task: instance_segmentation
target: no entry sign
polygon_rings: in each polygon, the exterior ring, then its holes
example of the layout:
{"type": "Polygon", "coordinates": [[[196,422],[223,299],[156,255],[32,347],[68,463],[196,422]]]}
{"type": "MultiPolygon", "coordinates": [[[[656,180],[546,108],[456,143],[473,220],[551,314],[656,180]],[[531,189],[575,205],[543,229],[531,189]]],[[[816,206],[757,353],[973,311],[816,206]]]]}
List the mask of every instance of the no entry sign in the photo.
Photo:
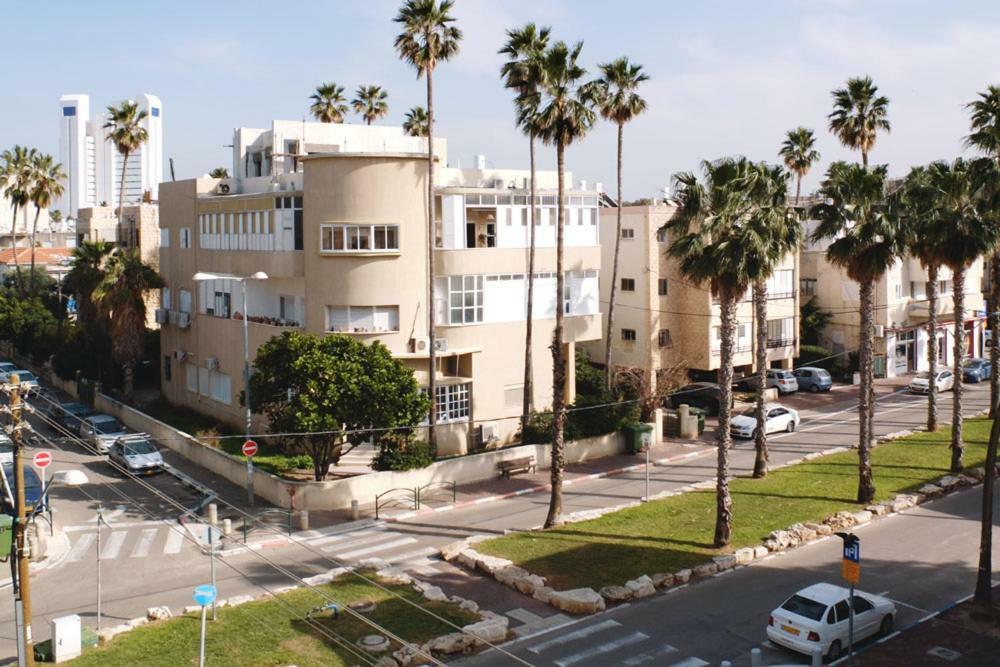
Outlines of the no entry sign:
{"type": "Polygon", "coordinates": [[[40,469],[43,469],[50,465],[52,458],[51,452],[42,451],[35,454],[33,458],[33,462],[34,466],[40,469]]]}
{"type": "Polygon", "coordinates": [[[256,442],[252,440],[248,440],[243,443],[242,449],[242,453],[247,457],[253,457],[258,451],[258,446],[256,442]]]}

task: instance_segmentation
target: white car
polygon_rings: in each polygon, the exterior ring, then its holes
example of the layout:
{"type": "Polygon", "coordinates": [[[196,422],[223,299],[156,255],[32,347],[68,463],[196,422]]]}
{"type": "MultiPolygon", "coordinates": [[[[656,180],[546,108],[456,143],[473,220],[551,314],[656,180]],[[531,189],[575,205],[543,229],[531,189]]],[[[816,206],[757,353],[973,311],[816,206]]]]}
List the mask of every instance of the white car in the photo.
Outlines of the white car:
{"type": "Polygon", "coordinates": [[[19,384],[22,395],[27,396],[37,395],[40,389],[40,385],[37,376],[30,371],[21,369],[16,369],[6,373],[3,378],[4,384],[10,384],[14,375],[18,377],[19,384]]]}
{"type": "Polygon", "coordinates": [[[152,443],[146,433],[120,436],[108,450],[108,461],[118,466],[119,470],[124,470],[131,474],[140,475],[154,474],[162,471],[164,462],[161,454],[152,443]]]}
{"type": "MultiPolygon", "coordinates": [[[[826,583],[819,583],[800,590],[771,613],[766,631],[769,640],[779,645],[810,656],[819,653],[825,656],[832,662],[845,653],[849,645],[849,589],[826,583]]],[[[852,601],[854,609],[854,643],[877,634],[887,636],[892,633],[896,609],[892,601],[882,597],[856,590],[852,601]]]]}
{"type": "MultiPolygon", "coordinates": [[[[927,371],[922,371],[916,375],[909,385],[909,389],[912,393],[921,394],[925,394],[929,393],[930,379],[930,373],[927,371]]],[[[943,369],[936,372],[936,385],[938,393],[953,389],[954,383],[954,377],[952,371],[943,369]]]]}
{"type": "MultiPolygon", "coordinates": [[[[767,434],[778,432],[793,432],[797,427],[800,420],[796,410],[774,403],[769,403],[764,405],[766,430],[767,434]]],[[[755,414],[755,409],[749,409],[732,418],[730,429],[732,436],[740,438],[753,438],[758,425],[755,414]]]]}
{"type": "Polygon", "coordinates": [[[13,443],[10,437],[0,431],[0,464],[4,465],[13,464],[13,443]]]}

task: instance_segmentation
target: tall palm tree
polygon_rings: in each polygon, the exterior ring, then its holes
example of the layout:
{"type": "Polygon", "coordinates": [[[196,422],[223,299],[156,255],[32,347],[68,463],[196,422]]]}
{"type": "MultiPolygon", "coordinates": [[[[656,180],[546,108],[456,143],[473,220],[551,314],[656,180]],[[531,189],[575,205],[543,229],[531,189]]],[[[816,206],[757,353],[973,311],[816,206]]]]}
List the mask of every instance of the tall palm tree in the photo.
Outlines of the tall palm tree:
{"type": "Polygon", "coordinates": [[[403,130],[408,136],[419,137],[426,137],[428,132],[427,125],[427,113],[425,108],[421,106],[413,106],[405,115],[405,119],[402,125],[403,130]]]}
{"type": "Polygon", "coordinates": [[[517,124],[528,137],[530,181],[529,186],[529,244],[527,282],[523,395],[522,404],[521,433],[526,430],[531,409],[534,389],[532,352],[534,283],[536,246],[536,177],[535,140],[539,130],[538,121],[538,107],[544,74],[542,62],[551,31],[549,27],[538,28],[532,22],[519,29],[507,30],[507,41],[498,53],[509,57],[500,70],[506,88],[516,91],[515,105],[517,124]]]}
{"type": "Polygon", "coordinates": [[[35,162],[37,157],[37,149],[17,145],[11,150],[5,150],[0,156],[0,186],[3,190],[3,194],[12,202],[12,219],[11,232],[14,262],[19,290],[23,293],[23,280],[18,260],[17,245],[17,217],[18,209],[24,209],[30,203],[33,177],[32,166],[35,162]]]}
{"type": "Polygon", "coordinates": [[[141,357],[146,318],[145,292],[163,287],[164,282],[155,269],[143,262],[136,249],[121,249],[112,254],[106,263],[105,275],[94,291],[93,298],[109,319],[110,323],[113,356],[116,362],[122,365],[124,372],[123,393],[127,400],[133,396],[134,368],[141,357]]]}
{"type": "MultiPolygon", "coordinates": [[[[970,133],[965,140],[966,147],[975,148],[992,158],[1000,165],[1000,85],[989,85],[985,92],[979,93],[978,98],[965,106],[970,112],[970,133]]],[[[1000,398],[1000,347],[997,342],[1000,331],[1000,248],[992,254],[990,261],[989,326],[992,338],[991,350],[990,407],[989,417],[994,418],[997,413],[996,408],[1000,398]]]]}
{"type": "Polygon", "coordinates": [[[730,544],[732,529],[732,500],[729,487],[729,451],[732,445],[731,435],[733,362],[737,321],[737,304],[773,251],[764,240],[761,231],[769,215],[762,216],[763,168],[741,157],[702,162],[703,179],[690,172],[678,174],[674,178],[679,206],[665,227],[673,239],[667,250],[668,255],[678,260],[680,272],[694,284],[708,284],[713,295],[719,299],[721,344],[718,382],[720,391],[717,465],[715,545],[719,548],[730,544]]]}
{"type": "Polygon", "coordinates": [[[452,16],[453,0],[406,0],[394,19],[403,29],[395,38],[394,45],[398,55],[416,70],[418,78],[424,77],[426,82],[427,115],[427,318],[429,344],[428,377],[428,393],[431,398],[428,441],[433,447],[436,443],[436,428],[437,420],[435,400],[436,374],[436,348],[434,284],[435,280],[434,251],[436,244],[436,222],[434,180],[433,127],[434,118],[433,95],[433,75],[438,63],[448,61],[458,53],[462,32],[454,24],[456,19],[452,16]]]}
{"type": "Polygon", "coordinates": [[[30,196],[35,208],[35,213],[30,237],[31,255],[31,265],[29,275],[29,293],[34,294],[35,276],[35,257],[37,225],[41,210],[50,206],[53,200],[61,196],[64,190],[62,182],[66,177],[61,164],[55,162],[51,155],[38,154],[32,166],[33,176],[30,196]]]}
{"type": "Polygon", "coordinates": [[[596,119],[583,79],[587,71],[577,63],[583,43],[570,47],[564,42],[560,41],[551,45],[543,54],[540,66],[545,71],[541,78],[537,110],[538,137],[547,145],[555,146],[557,167],[556,293],[557,297],[556,318],[551,347],[553,366],[553,389],[552,408],[553,414],[551,464],[551,498],[545,526],[549,527],[562,522],[562,475],[565,462],[564,443],[564,430],[566,419],[566,356],[563,349],[564,311],[562,304],[565,280],[564,269],[565,183],[565,149],[584,137],[596,119]]]}
{"type": "MultiPolygon", "coordinates": [[[[107,106],[107,119],[103,127],[108,130],[107,140],[113,144],[118,152],[122,155],[122,164],[119,188],[118,225],[120,229],[123,223],[125,194],[125,180],[129,155],[138,150],[148,139],[148,131],[142,124],[148,114],[146,110],[140,110],[137,103],[132,101],[123,101],[117,106],[107,106]]],[[[130,233],[129,238],[129,243],[134,245],[135,233],[130,233]]]]}
{"type": "Polygon", "coordinates": [[[875,489],[871,466],[870,454],[873,437],[873,388],[874,304],[875,284],[905,250],[905,238],[897,217],[886,203],[886,165],[880,165],[870,169],[861,165],[836,162],[830,165],[819,192],[822,202],[812,207],[810,214],[819,223],[813,234],[813,240],[834,239],[828,246],[827,259],[833,264],[846,270],[848,277],[859,284],[860,308],[860,367],[861,383],[859,397],[859,483],[857,497],[858,503],[869,503],[874,499],[875,489]]]}
{"type": "Polygon", "coordinates": [[[209,177],[213,178],[224,179],[229,178],[230,176],[227,168],[223,167],[217,167],[212,169],[209,173],[209,177]]]}
{"type": "Polygon", "coordinates": [[[607,333],[605,343],[605,383],[610,389],[612,378],[611,367],[612,333],[613,329],[615,300],[617,288],[622,219],[622,198],[623,130],[625,124],[646,110],[648,104],[637,92],[638,86],[649,78],[642,70],[642,65],[630,63],[627,57],[621,57],[613,61],[598,66],[601,76],[592,84],[598,110],[603,118],[615,124],[617,128],[617,197],[616,232],[610,288],[610,296],[607,319],[607,333]]]}
{"type": "Polygon", "coordinates": [[[928,180],[935,198],[935,212],[943,228],[938,249],[941,262],[953,271],[954,333],[953,372],[955,379],[953,394],[953,412],[951,442],[952,455],[951,470],[956,473],[962,471],[964,447],[962,436],[963,425],[962,408],[962,363],[964,355],[965,276],[968,268],[978,257],[991,251],[996,247],[1000,231],[997,224],[995,211],[988,209],[993,203],[990,196],[1000,178],[1000,172],[991,159],[986,158],[970,161],[959,158],[952,163],[934,162],[928,169],[928,180]]]}
{"type": "Polygon", "coordinates": [[[878,88],[869,76],[848,79],[845,89],[833,90],[834,108],[829,117],[829,129],[841,142],[845,147],[860,150],[864,167],[868,168],[868,155],[875,143],[879,131],[889,132],[891,128],[887,112],[889,102],[888,98],[878,95],[878,88]]]}
{"type": "MultiPolygon", "coordinates": [[[[894,202],[907,233],[907,252],[918,259],[927,271],[926,294],[928,309],[928,319],[926,326],[928,338],[927,351],[928,368],[931,378],[936,376],[938,360],[937,333],[938,278],[941,261],[939,254],[941,234],[945,231],[934,211],[935,196],[929,183],[926,167],[919,166],[912,169],[901,186],[893,195],[894,202]]],[[[937,390],[936,383],[930,382],[928,391],[927,430],[932,433],[938,429],[937,390]]]]}
{"type": "Polygon", "coordinates": [[[820,153],[814,148],[815,142],[814,132],[810,129],[801,126],[787,132],[786,137],[781,146],[779,154],[788,170],[796,175],[796,190],[794,204],[798,206],[800,199],[802,180],[812,167],[820,158],[820,153]]]}
{"type": "Polygon", "coordinates": [[[758,173],[753,194],[755,207],[744,233],[754,235],[752,247],[760,247],[764,252],[750,269],[753,279],[753,297],[756,324],[755,339],[755,362],[757,378],[755,405],[755,418],[759,426],[754,433],[755,449],[754,478],[761,478],[767,475],[769,457],[768,453],[766,429],[761,427],[765,422],[765,399],[768,340],[767,313],[768,301],[767,280],[773,273],[777,265],[789,254],[797,250],[802,228],[796,209],[787,206],[788,173],[779,166],[770,166],[763,163],[754,166],[758,173]]]}
{"type": "Polygon", "coordinates": [[[344,93],[344,88],[334,83],[323,83],[317,87],[315,92],[308,98],[313,101],[310,107],[310,111],[317,120],[324,123],[342,123],[343,119],[349,108],[344,93]]]}
{"type": "Polygon", "coordinates": [[[387,92],[381,86],[373,85],[363,85],[358,87],[352,105],[355,112],[361,115],[369,127],[375,121],[387,114],[389,109],[387,102],[387,92]]]}
{"type": "Polygon", "coordinates": [[[99,315],[92,294],[104,279],[106,262],[114,247],[113,243],[102,241],[84,241],[72,250],[71,268],[64,278],[64,290],[77,297],[79,322],[85,326],[93,324],[99,315]]]}

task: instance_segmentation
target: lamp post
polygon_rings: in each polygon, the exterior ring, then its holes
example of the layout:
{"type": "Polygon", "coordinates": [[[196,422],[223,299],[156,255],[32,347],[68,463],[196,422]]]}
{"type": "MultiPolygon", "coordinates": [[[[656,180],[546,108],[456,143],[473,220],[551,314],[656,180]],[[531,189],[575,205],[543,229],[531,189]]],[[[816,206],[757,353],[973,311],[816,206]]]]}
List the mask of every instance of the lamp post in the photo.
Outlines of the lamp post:
{"type": "MultiPolygon", "coordinates": [[[[239,282],[241,286],[243,310],[243,338],[244,370],[243,374],[244,386],[245,418],[245,436],[248,441],[252,432],[251,417],[251,407],[249,382],[250,378],[249,343],[248,326],[247,295],[246,284],[248,280],[268,280],[268,275],[261,270],[251,275],[243,277],[207,272],[196,272],[192,278],[195,282],[200,282],[212,280],[230,280],[239,282]]],[[[247,457],[247,485],[248,503],[252,508],[254,504],[253,479],[254,471],[252,457],[247,457]]]]}

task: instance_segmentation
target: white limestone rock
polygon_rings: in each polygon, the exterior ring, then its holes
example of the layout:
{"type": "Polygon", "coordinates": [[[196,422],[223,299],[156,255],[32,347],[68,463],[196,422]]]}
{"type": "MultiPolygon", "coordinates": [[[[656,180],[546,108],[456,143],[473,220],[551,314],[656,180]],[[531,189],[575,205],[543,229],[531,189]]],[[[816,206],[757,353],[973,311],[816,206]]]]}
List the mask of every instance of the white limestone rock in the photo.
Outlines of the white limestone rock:
{"type": "Polygon", "coordinates": [[[625,602],[633,598],[633,591],[625,586],[612,585],[606,586],[600,589],[600,595],[609,603],[615,604],[625,602]]]}
{"type": "Polygon", "coordinates": [[[737,565],[746,565],[753,561],[755,557],[755,548],[747,547],[738,549],[735,551],[733,556],[737,565]]]}
{"type": "Polygon", "coordinates": [[[603,611],[606,607],[604,599],[599,593],[590,588],[579,588],[566,591],[554,591],[550,596],[549,603],[560,610],[575,614],[591,614],[603,611]]]}
{"type": "Polygon", "coordinates": [[[165,606],[159,606],[157,607],[151,607],[147,609],[146,614],[147,619],[151,621],[155,621],[168,619],[172,617],[170,609],[165,606]]]}
{"type": "Polygon", "coordinates": [[[640,599],[654,595],[656,591],[655,585],[650,577],[645,574],[635,579],[626,582],[625,587],[630,590],[634,599],[640,599]]]}

